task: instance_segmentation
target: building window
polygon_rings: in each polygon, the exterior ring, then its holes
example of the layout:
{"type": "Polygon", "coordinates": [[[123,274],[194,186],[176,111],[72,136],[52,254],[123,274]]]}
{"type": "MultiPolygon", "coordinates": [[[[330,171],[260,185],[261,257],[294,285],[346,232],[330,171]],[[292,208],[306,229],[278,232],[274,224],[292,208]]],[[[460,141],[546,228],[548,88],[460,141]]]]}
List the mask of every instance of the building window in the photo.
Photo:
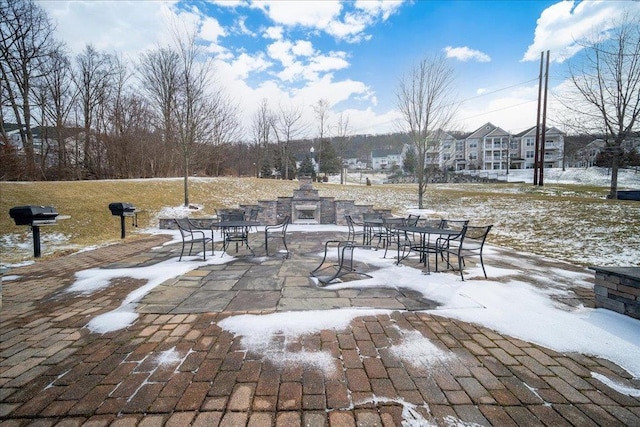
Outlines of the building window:
{"type": "Polygon", "coordinates": [[[526,138],[525,141],[525,143],[527,147],[531,147],[535,146],[535,143],[533,138],[526,138]]]}
{"type": "Polygon", "coordinates": [[[525,154],[525,158],[529,159],[533,159],[534,157],[534,151],[532,150],[527,150],[525,154]]]}

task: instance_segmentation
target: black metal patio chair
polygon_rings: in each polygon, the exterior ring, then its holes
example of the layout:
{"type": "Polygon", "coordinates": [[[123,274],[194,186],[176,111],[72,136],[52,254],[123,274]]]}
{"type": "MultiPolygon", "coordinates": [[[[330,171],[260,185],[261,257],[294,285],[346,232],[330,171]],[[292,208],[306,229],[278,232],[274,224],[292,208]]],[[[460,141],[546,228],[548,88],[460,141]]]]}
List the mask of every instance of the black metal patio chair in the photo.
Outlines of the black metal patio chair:
{"type": "Polygon", "coordinates": [[[358,221],[354,220],[351,215],[345,215],[345,219],[347,223],[348,229],[348,234],[347,241],[355,241],[356,237],[362,236],[362,242],[364,245],[365,239],[365,232],[363,228],[363,223],[358,221]]]}
{"type": "Polygon", "coordinates": [[[269,238],[278,238],[282,240],[286,253],[285,259],[289,257],[289,251],[286,243],[287,229],[291,221],[291,217],[288,215],[286,215],[279,224],[273,225],[269,225],[265,226],[264,234],[265,240],[265,247],[266,255],[269,256],[269,252],[268,245],[269,238]]]}
{"type": "Polygon", "coordinates": [[[379,233],[383,236],[379,239],[383,242],[385,251],[383,256],[385,259],[390,245],[394,244],[401,244],[405,237],[405,233],[397,229],[397,227],[406,225],[406,218],[383,218],[382,226],[379,233]]]}
{"type": "Polygon", "coordinates": [[[207,237],[205,231],[194,228],[188,218],[178,218],[174,220],[179,231],[180,231],[182,240],[182,247],[179,261],[181,261],[185,251],[186,246],[189,245],[189,251],[188,255],[191,256],[194,244],[198,243],[198,244],[202,243],[203,247],[203,257],[206,261],[206,244],[211,241],[212,247],[212,255],[214,251],[214,243],[213,238],[207,237]]]}
{"type": "Polygon", "coordinates": [[[350,274],[368,277],[373,277],[366,273],[357,271],[353,262],[353,257],[355,249],[377,249],[373,246],[356,244],[352,241],[330,240],[325,243],[324,256],[318,267],[317,267],[309,273],[318,280],[321,284],[326,285],[345,276],[350,274]],[[337,250],[337,261],[333,263],[327,259],[333,250],[337,250]]]}
{"type": "Polygon", "coordinates": [[[439,239],[438,245],[442,248],[442,253],[446,255],[446,261],[450,268],[454,268],[450,262],[449,254],[454,254],[458,260],[458,269],[464,282],[463,268],[466,258],[478,255],[485,279],[487,276],[483,260],[483,248],[486,241],[486,238],[493,226],[494,225],[482,226],[471,226],[465,225],[459,235],[454,238],[446,239],[439,239]]]}

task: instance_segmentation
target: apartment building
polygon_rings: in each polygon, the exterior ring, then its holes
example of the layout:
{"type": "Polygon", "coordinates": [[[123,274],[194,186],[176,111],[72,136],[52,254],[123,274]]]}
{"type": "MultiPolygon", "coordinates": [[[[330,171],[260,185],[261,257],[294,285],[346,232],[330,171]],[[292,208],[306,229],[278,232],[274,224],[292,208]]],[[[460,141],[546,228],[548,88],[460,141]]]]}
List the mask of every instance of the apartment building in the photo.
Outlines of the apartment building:
{"type": "MultiPolygon", "coordinates": [[[[456,140],[453,165],[455,170],[475,169],[486,170],[526,169],[533,168],[535,159],[535,142],[536,126],[515,135],[491,123],[486,123],[464,138],[456,140]]],[[[545,168],[562,167],[564,148],[564,138],[561,132],[555,127],[546,128],[545,140],[544,161],[545,168]]],[[[441,151],[445,152],[450,142],[444,141],[441,147],[441,151]]],[[[441,163],[441,167],[447,167],[447,163],[441,163]]]]}
{"type": "MultiPolygon", "coordinates": [[[[426,166],[442,169],[465,170],[488,170],[527,169],[534,168],[535,152],[536,126],[532,127],[518,134],[512,134],[500,127],[488,122],[469,134],[456,137],[450,133],[443,131],[434,132],[426,141],[426,166]]],[[[562,167],[564,152],[564,136],[556,127],[547,127],[545,134],[544,158],[544,168],[555,168],[562,167]]],[[[402,150],[375,150],[371,152],[370,159],[371,168],[375,170],[389,170],[395,166],[402,166],[409,145],[405,144],[402,150]]]]}

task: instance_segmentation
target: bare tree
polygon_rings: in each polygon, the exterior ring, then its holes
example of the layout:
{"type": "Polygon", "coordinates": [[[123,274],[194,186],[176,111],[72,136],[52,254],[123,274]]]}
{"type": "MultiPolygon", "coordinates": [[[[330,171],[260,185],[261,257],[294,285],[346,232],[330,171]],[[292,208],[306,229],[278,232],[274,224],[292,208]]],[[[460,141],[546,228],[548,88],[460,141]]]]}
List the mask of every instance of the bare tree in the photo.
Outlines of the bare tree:
{"type": "Polygon", "coordinates": [[[396,94],[397,104],[401,114],[405,131],[408,133],[416,155],[416,171],[418,186],[418,203],[420,209],[424,207],[424,195],[427,184],[426,174],[428,149],[431,136],[437,134],[439,130],[443,130],[450,126],[456,113],[457,105],[453,95],[454,83],[453,70],[448,66],[444,56],[439,55],[425,58],[415,65],[409,73],[401,78],[396,94]]]}
{"type": "Polygon", "coordinates": [[[336,129],[335,133],[336,137],[342,138],[346,138],[350,135],[349,118],[348,114],[346,117],[342,111],[339,116],[338,121],[336,125],[336,129]]]}
{"type": "Polygon", "coordinates": [[[278,143],[280,159],[284,168],[284,179],[289,179],[289,145],[292,140],[297,138],[303,132],[305,127],[302,122],[303,108],[291,105],[287,107],[280,105],[278,113],[273,116],[271,125],[278,143]]]}
{"type": "MultiPolygon", "coordinates": [[[[336,125],[336,129],[335,133],[337,144],[338,150],[338,156],[344,161],[346,154],[350,131],[349,124],[349,116],[341,112],[339,116],[338,121],[336,125]]],[[[346,173],[346,169],[343,167],[341,175],[341,184],[346,183],[347,174],[346,173]]]]}
{"type": "Polygon", "coordinates": [[[156,127],[162,131],[163,145],[158,152],[160,165],[152,162],[151,167],[154,173],[168,174],[173,168],[172,162],[175,146],[174,119],[173,115],[180,85],[180,56],[175,50],[168,48],[159,48],[142,55],[140,65],[140,78],[144,92],[156,114],[156,127]]]}
{"type": "Polygon", "coordinates": [[[612,154],[610,198],[617,198],[617,179],[623,141],[638,130],[640,111],[640,15],[626,15],[606,38],[601,35],[584,46],[584,50],[570,62],[570,80],[575,91],[563,100],[563,104],[579,116],[583,131],[604,136],[606,148],[612,154]]]}
{"type": "Polygon", "coordinates": [[[169,160],[176,149],[181,159],[184,182],[184,205],[189,206],[189,176],[197,160],[207,161],[210,157],[205,155],[203,150],[206,145],[212,145],[217,149],[237,137],[238,127],[237,108],[219,87],[213,85],[213,69],[211,60],[207,58],[197,42],[195,32],[185,32],[175,27],[173,33],[173,46],[160,48],[142,55],[140,77],[144,91],[158,119],[156,127],[161,130],[164,142],[163,151],[169,160]]]}
{"type": "Polygon", "coordinates": [[[62,176],[63,172],[68,166],[67,150],[65,140],[67,136],[65,128],[68,124],[69,115],[74,105],[77,95],[77,90],[72,83],[72,75],[71,62],[65,51],[61,47],[53,51],[46,64],[41,83],[46,93],[45,100],[42,106],[44,112],[48,118],[53,123],[55,130],[55,139],[57,143],[57,159],[58,177],[62,176]]]}
{"type": "MultiPolygon", "coordinates": [[[[323,98],[318,100],[316,104],[312,105],[314,112],[315,117],[317,121],[318,129],[318,137],[319,147],[317,154],[319,166],[319,169],[323,169],[323,163],[322,159],[323,155],[323,147],[325,144],[324,138],[328,129],[328,119],[329,103],[327,99],[323,98]]],[[[326,177],[326,171],[325,174],[326,177]]]]}
{"type": "Polygon", "coordinates": [[[223,159],[223,155],[219,154],[221,148],[225,145],[232,142],[237,141],[240,136],[239,131],[240,126],[238,118],[238,106],[232,102],[222,89],[218,87],[213,90],[210,99],[211,117],[210,115],[211,125],[210,135],[208,142],[213,145],[215,158],[214,159],[216,166],[215,174],[218,176],[220,172],[219,167],[223,159]]]}
{"type": "Polygon", "coordinates": [[[132,74],[120,56],[113,56],[113,62],[112,87],[106,120],[108,125],[108,143],[106,149],[109,162],[111,176],[132,178],[131,164],[134,160],[133,155],[137,141],[134,141],[130,134],[130,127],[131,113],[136,112],[137,102],[130,94],[128,82],[132,74]]]}
{"type": "Polygon", "coordinates": [[[76,57],[77,68],[74,78],[78,91],[82,114],[84,132],[83,159],[83,165],[86,173],[99,176],[102,165],[99,160],[102,148],[100,144],[100,131],[98,119],[102,116],[102,110],[107,99],[113,71],[113,61],[110,55],[98,52],[92,45],[86,45],[85,50],[76,57]]]}
{"type": "Polygon", "coordinates": [[[270,109],[266,98],[263,98],[258,108],[254,114],[251,125],[252,139],[255,145],[257,156],[255,163],[256,165],[255,170],[256,174],[262,170],[264,163],[269,161],[264,157],[268,154],[268,147],[270,140],[272,129],[271,125],[274,121],[273,113],[270,109]]]}
{"type": "Polygon", "coordinates": [[[180,79],[176,102],[173,107],[174,124],[177,145],[182,157],[183,162],[185,206],[189,206],[189,198],[188,179],[191,169],[191,162],[197,155],[200,148],[205,144],[209,143],[219,144],[233,137],[237,131],[237,107],[233,106],[220,88],[214,88],[212,84],[213,69],[211,60],[204,58],[202,49],[196,42],[196,32],[181,36],[177,31],[173,34],[180,62],[179,75],[180,79]]]}
{"type": "Polygon", "coordinates": [[[179,71],[180,83],[176,101],[173,107],[173,112],[175,119],[176,141],[182,157],[183,167],[184,195],[184,206],[189,206],[189,190],[188,181],[192,158],[199,144],[203,142],[208,136],[212,111],[208,96],[208,89],[211,69],[210,62],[198,63],[198,57],[202,53],[196,42],[196,38],[194,32],[185,36],[181,36],[176,33],[174,37],[180,62],[180,67],[179,71]]]}
{"type": "MultiPolygon", "coordinates": [[[[43,9],[31,0],[1,0],[0,5],[0,85],[4,97],[8,102],[11,113],[17,124],[26,159],[27,174],[33,178],[35,168],[35,157],[33,145],[31,99],[33,81],[41,75],[41,64],[55,46],[53,38],[54,28],[43,9]]],[[[7,140],[3,120],[0,124],[0,131],[7,140]]],[[[2,108],[4,111],[5,103],[3,98],[2,108]]],[[[3,110],[3,118],[8,116],[3,110]]]]}

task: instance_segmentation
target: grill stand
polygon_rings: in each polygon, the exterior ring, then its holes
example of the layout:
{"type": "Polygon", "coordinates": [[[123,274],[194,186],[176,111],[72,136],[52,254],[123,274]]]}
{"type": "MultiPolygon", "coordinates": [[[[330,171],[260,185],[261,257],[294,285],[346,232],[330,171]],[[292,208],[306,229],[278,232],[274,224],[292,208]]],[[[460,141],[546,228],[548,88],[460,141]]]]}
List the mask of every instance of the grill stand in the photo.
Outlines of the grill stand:
{"type": "Polygon", "coordinates": [[[120,216],[121,230],[121,239],[125,239],[126,231],[125,220],[125,216],[123,215],[120,216]]]}
{"type": "Polygon", "coordinates": [[[125,213],[120,215],[121,233],[121,239],[125,239],[126,232],[125,217],[129,216],[132,217],[132,226],[136,227],[138,226],[137,221],[137,212],[133,212],[131,213],[125,213]]]}
{"type": "Polygon", "coordinates": [[[34,257],[37,258],[41,257],[41,248],[40,231],[40,227],[36,225],[35,225],[31,227],[32,229],[33,239],[34,257]]]}

